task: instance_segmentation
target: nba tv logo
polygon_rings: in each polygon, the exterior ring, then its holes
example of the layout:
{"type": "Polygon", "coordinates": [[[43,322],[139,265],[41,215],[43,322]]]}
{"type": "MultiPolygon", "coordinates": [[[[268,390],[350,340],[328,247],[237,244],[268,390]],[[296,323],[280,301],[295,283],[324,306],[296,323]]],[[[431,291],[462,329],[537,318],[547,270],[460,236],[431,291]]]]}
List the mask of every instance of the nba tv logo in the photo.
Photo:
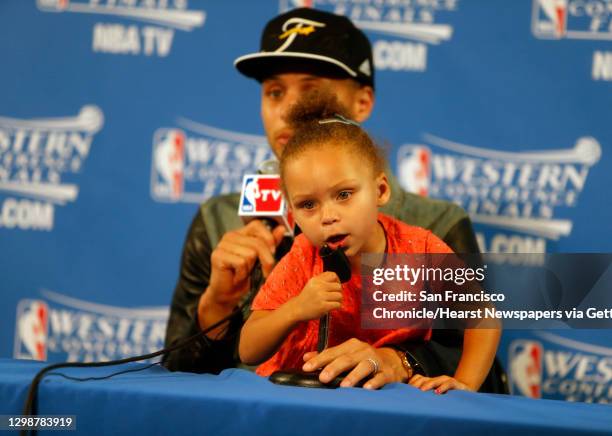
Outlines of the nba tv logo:
{"type": "Polygon", "coordinates": [[[509,373],[511,392],[532,398],[541,398],[542,394],[541,390],[543,369],[543,347],[539,342],[528,340],[516,340],[511,343],[509,351],[509,373]]]}
{"type": "Polygon", "coordinates": [[[280,177],[276,175],[247,175],[244,179],[239,214],[259,215],[257,214],[266,215],[272,213],[282,213],[284,210],[284,203],[281,190],[280,181],[280,177]]]}
{"type": "Polygon", "coordinates": [[[567,31],[567,0],[534,0],[533,6],[532,31],[536,37],[548,39],[558,39],[564,37],[567,31]]]}
{"type": "Polygon", "coordinates": [[[185,133],[179,129],[159,129],[155,134],[154,140],[152,182],[152,190],[154,197],[171,201],[177,201],[181,199],[184,191],[185,146],[185,133]]]}
{"type": "Polygon", "coordinates": [[[18,359],[25,359],[45,361],[47,358],[47,347],[48,327],[49,309],[45,302],[38,300],[23,300],[18,304],[17,311],[16,332],[14,353],[14,357],[18,359]]]}

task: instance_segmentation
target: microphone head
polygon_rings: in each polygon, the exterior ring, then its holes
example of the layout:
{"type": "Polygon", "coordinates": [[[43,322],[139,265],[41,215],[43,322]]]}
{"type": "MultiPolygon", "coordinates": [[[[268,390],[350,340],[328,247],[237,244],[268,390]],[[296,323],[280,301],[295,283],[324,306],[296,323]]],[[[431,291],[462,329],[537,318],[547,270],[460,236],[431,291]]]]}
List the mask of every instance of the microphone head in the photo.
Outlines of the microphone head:
{"type": "Polygon", "coordinates": [[[275,159],[271,159],[262,162],[259,164],[257,173],[267,175],[276,175],[280,174],[279,162],[275,159]]]}
{"type": "Polygon", "coordinates": [[[324,271],[331,271],[336,273],[342,283],[348,282],[351,277],[351,269],[350,262],[344,251],[340,248],[334,250],[326,244],[319,249],[319,254],[322,258],[324,271]]]}
{"type": "Polygon", "coordinates": [[[238,215],[242,217],[245,224],[253,219],[267,219],[270,223],[274,222],[284,225],[288,233],[293,236],[294,222],[282,193],[280,176],[277,174],[246,174],[243,179],[243,184],[238,211],[238,215]]]}

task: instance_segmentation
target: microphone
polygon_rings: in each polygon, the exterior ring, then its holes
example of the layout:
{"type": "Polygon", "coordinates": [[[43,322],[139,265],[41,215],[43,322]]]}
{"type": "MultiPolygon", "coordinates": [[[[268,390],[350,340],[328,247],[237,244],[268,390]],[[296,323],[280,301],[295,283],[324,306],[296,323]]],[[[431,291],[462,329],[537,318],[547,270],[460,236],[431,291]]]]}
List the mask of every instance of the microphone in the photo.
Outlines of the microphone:
{"type": "Polygon", "coordinates": [[[287,204],[282,194],[281,183],[280,177],[278,173],[278,161],[264,161],[260,166],[257,174],[244,174],[238,213],[246,224],[254,219],[259,219],[265,222],[268,227],[272,228],[279,224],[284,225],[288,234],[293,237],[294,221],[292,215],[289,213],[287,204]]]}
{"type": "MultiPolygon", "coordinates": [[[[322,258],[324,271],[331,271],[336,273],[343,284],[351,279],[351,270],[350,263],[344,251],[342,248],[332,249],[325,243],[319,250],[319,254],[322,258]]],[[[330,316],[328,312],[320,318],[318,336],[317,351],[320,353],[328,346],[328,333],[330,316]]]]}

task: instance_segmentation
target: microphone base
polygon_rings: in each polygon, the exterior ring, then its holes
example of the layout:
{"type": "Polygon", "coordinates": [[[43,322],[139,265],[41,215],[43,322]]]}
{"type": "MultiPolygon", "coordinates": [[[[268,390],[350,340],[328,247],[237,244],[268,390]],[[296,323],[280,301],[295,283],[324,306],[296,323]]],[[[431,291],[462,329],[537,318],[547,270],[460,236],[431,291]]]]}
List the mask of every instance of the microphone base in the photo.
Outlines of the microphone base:
{"type": "MultiPolygon", "coordinates": [[[[313,372],[293,371],[275,371],[269,378],[270,381],[276,384],[282,385],[303,387],[312,388],[337,389],[347,373],[340,374],[328,383],[322,383],[319,379],[320,371],[313,372]]],[[[365,381],[363,380],[354,387],[362,387],[365,381]]]]}

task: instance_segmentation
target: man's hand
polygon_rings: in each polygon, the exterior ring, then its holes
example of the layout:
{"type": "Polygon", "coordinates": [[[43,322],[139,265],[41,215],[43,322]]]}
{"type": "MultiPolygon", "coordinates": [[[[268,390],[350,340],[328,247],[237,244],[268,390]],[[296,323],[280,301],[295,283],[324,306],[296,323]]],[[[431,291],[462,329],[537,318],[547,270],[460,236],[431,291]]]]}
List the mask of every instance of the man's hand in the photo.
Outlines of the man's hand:
{"type": "Polygon", "coordinates": [[[375,348],[363,341],[353,338],[337,346],[328,348],[321,353],[311,352],[305,354],[303,370],[308,372],[323,368],[319,378],[322,383],[327,383],[343,372],[350,371],[341,384],[342,388],[354,386],[365,378],[372,377],[362,386],[367,389],[377,389],[388,383],[406,381],[407,374],[396,351],[390,348],[375,348]],[[374,374],[375,366],[372,360],[377,363],[378,371],[374,374]]]}
{"type": "MultiPolygon", "coordinates": [[[[198,315],[200,326],[203,329],[213,324],[222,318],[230,314],[237,305],[243,295],[248,291],[250,283],[250,275],[256,261],[260,261],[264,277],[268,276],[275,264],[274,253],[284,234],[284,227],[280,225],[271,230],[260,220],[254,220],[241,229],[225,233],[211,255],[211,273],[208,287],[200,299],[198,307],[198,315]]],[[[216,329],[209,333],[209,337],[213,338],[221,329],[216,329]]]]}
{"type": "Polygon", "coordinates": [[[299,295],[294,298],[290,301],[291,310],[296,321],[306,321],[319,318],[334,309],[340,308],[342,303],[342,285],[337,275],[332,272],[324,272],[316,276],[311,278],[304,287],[299,295]]]}

